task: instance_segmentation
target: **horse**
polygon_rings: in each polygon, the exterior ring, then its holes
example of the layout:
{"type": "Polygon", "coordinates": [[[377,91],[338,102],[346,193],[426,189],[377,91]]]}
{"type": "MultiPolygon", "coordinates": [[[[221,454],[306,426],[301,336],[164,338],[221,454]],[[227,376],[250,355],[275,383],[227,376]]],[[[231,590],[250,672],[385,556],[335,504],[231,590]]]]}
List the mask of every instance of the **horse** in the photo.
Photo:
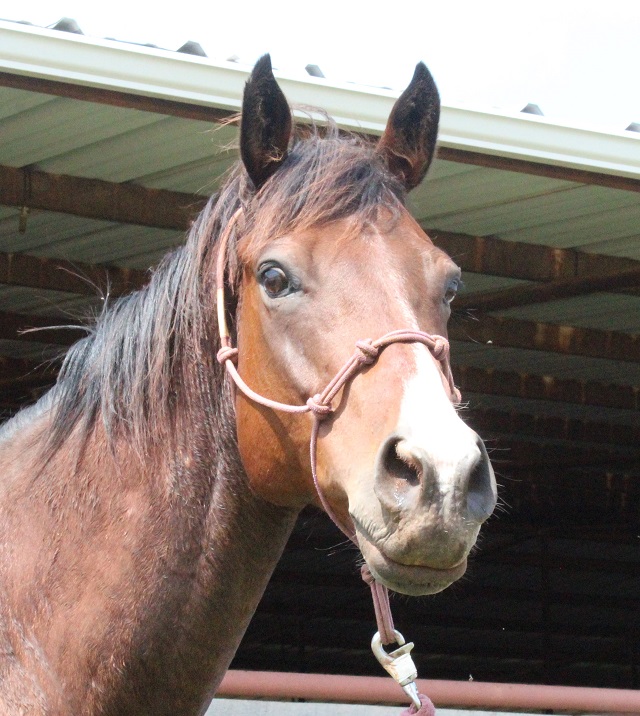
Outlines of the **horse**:
{"type": "Polygon", "coordinates": [[[407,595],[435,594],[462,576],[481,525],[496,506],[495,478],[482,440],[461,419],[448,362],[447,323],[460,278],[459,267],[427,237],[405,207],[406,194],[424,179],[435,150],[440,104],[434,80],[423,62],[394,106],[379,142],[340,131],[333,121],[297,121],[273,74],[268,54],[256,64],[245,86],[240,123],[240,160],[190,228],[185,244],[164,258],[145,287],[106,306],[87,335],[68,350],[55,385],[35,404],[20,411],[0,430],[0,712],[32,715],[203,714],[237,648],[301,510],[308,505],[322,506],[355,538],[375,582],[407,595]]]}

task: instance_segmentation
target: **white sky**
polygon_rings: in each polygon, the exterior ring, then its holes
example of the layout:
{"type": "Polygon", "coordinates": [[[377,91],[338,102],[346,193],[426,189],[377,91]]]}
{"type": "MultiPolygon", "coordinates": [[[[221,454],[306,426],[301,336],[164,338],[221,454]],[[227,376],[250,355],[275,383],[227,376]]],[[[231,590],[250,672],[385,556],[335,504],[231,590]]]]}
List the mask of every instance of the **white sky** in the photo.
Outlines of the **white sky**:
{"type": "Polygon", "coordinates": [[[457,0],[378,0],[364,4],[340,0],[279,0],[182,0],[164,3],[141,0],[0,0],[0,18],[48,26],[64,16],[75,18],[86,35],[147,43],[174,50],[190,39],[200,43],[209,57],[220,61],[236,54],[242,63],[252,64],[263,52],[270,51],[275,67],[290,75],[301,73],[308,62],[320,66],[328,80],[347,81],[402,89],[409,80],[416,62],[424,59],[436,78],[444,103],[518,111],[529,102],[537,103],[549,119],[619,131],[633,121],[640,122],[640,0],[457,0]]]}

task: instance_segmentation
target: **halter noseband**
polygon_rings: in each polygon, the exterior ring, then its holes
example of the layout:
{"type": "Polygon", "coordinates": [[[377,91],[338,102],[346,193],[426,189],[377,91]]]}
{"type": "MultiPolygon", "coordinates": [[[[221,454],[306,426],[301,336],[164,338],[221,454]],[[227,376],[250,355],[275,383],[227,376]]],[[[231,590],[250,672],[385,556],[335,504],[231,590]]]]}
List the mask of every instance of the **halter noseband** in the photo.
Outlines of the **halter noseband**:
{"type": "MultiPolygon", "coordinates": [[[[355,342],[356,350],[322,391],[312,396],[302,405],[291,405],[272,400],[253,391],[240,376],[234,363],[238,355],[238,349],[233,347],[227,325],[225,311],[225,274],[227,250],[230,235],[242,211],[238,209],[233,215],[221,236],[216,265],[217,305],[217,315],[221,347],[217,354],[217,360],[224,365],[235,386],[247,397],[254,402],[272,409],[290,413],[313,413],[313,423],[310,440],[310,462],[314,486],[324,510],[340,530],[358,547],[355,530],[343,524],[327,501],[319,484],[316,465],[317,443],[320,424],[334,409],[331,402],[343,387],[366,367],[374,363],[383,349],[394,343],[421,343],[427,347],[439,365],[449,390],[449,397],[455,405],[461,401],[460,391],[455,386],[449,360],[450,349],[448,340],[441,336],[414,330],[394,330],[374,340],[368,338],[355,342]]],[[[394,629],[387,588],[375,580],[366,565],[362,569],[364,579],[371,588],[379,631],[374,637],[373,643],[378,643],[378,647],[374,646],[374,654],[386,669],[385,658],[394,657],[380,649],[379,644],[404,643],[402,635],[394,629]]],[[[416,707],[420,709],[420,702],[414,682],[415,676],[405,685],[387,668],[409,694],[416,707]]],[[[405,650],[395,659],[399,661],[401,656],[409,656],[408,652],[413,645],[403,645],[396,653],[405,650]]]]}

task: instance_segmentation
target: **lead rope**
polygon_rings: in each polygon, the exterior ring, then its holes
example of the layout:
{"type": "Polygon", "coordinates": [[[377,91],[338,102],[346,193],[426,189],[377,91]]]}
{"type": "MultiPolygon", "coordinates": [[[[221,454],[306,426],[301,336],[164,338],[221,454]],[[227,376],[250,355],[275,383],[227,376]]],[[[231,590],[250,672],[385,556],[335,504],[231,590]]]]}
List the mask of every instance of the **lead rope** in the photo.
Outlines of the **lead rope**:
{"type": "MultiPolygon", "coordinates": [[[[460,394],[454,383],[449,360],[449,343],[444,337],[414,330],[398,330],[390,332],[375,340],[369,339],[357,341],[355,351],[321,393],[309,398],[305,405],[291,405],[278,402],[262,396],[251,389],[240,376],[234,363],[238,355],[238,349],[233,347],[227,325],[225,311],[224,280],[227,246],[232,231],[242,211],[238,209],[233,215],[221,236],[216,268],[217,302],[217,314],[221,346],[216,359],[223,365],[237,388],[252,401],[275,410],[291,413],[313,412],[313,422],[310,440],[310,462],[314,486],[324,510],[340,530],[357,546],[356,533],[341,521],[326,499],[318,481],[316,462],[318,437],[321,421],[333,412],[332,401],[344,386],[362,370],[376,361],[381,350],[394,343],[423,343],[439,363],[453,402],[460,402],[460,394]]],[[[417,672],[410,655],[414,643],[405,643],[404,637],[394,627],[387,588],[375,579],[365,564],[361,570],[363,580],[370,586],[378,630],[372,640],[373,653],[385,669],[400,685],[412,701],[410,708],[402,712],[402,716],[434,716],[435,709],[430,699],[423,694],[419,694],[415,683],[417,672]],[[382,648],[395,642],[399,644],[399,648],[389,654],[382,648]]]]}

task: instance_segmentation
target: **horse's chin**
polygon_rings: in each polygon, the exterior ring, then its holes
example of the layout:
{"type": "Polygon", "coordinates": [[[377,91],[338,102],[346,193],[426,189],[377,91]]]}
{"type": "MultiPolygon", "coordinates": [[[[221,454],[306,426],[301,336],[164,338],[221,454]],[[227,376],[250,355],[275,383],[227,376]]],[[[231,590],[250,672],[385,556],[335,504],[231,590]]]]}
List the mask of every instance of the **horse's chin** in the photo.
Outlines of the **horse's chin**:
{"type": "Polygon", "coordinates": [[[374,578],[391,590],[397,592],[411,596],[417,596],[435,594],[445,589],[464,575],[467,567],[467,561],[466,557],[450,568],[437,568],[424,564],[404,564],[394,560],[386,554],[377,546],[359,534],[358,539],[360,548],[364,558],[374,578]]]}

